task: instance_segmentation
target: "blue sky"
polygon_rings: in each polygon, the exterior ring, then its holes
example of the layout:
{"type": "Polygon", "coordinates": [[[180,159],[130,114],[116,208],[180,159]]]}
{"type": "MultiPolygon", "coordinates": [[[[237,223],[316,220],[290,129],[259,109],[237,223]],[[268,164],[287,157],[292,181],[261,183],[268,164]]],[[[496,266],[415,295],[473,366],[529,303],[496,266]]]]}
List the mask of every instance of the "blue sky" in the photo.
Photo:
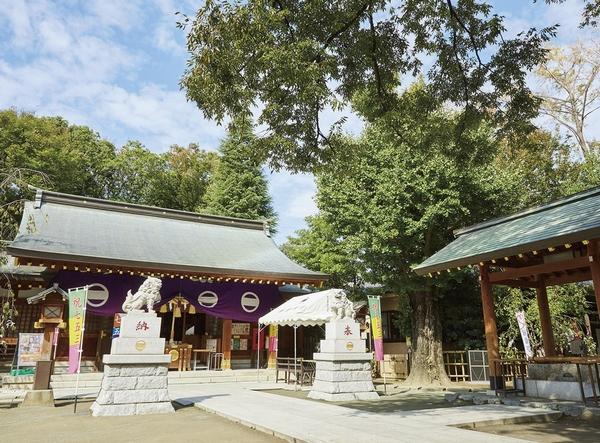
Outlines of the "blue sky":
{"type": "MultiPolygon", "coordinates": [[[[118,146],[130,139],[140,140],[150,149],[161,153],[174,143],[186,145],[193,141],[208,150],[216,149],[224,130],[213,122],[205,120],[194,104],[187,103],[178,83],[186,62],[185,34],[176,28],[175,10],[191,14],[197,9],[198,1],[142,0],[115,1],[111,0],[51,1],[0,0],[0,108],[12,107],[42,115],[61,115],[72,123],[88,125],[118,146]]],[[[591,37],[590,31],[578,30],[581,7],[581,0],[570,0],[561,5],[548,6],[541,0],[536,3],[525,0],[498,0],[492,2],[500,14],[505,15],[509,35],[534,26],[539,27],[555,23],[561,24],[557,43],[564,44],[591,37]]],[[[311,175],[292,175],[286,172],[268,173],[271,192],[280,221],[276,241],[280,243],[297,229],[304,227],[304,217],[317,212],[313,199],[315,188],[311,175]]]]}

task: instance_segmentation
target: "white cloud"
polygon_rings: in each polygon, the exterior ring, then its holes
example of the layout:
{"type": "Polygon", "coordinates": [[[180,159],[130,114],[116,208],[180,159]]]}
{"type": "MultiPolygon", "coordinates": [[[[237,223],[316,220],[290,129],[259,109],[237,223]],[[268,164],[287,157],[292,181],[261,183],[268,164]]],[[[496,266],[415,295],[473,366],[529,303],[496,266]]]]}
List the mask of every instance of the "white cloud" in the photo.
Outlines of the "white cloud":
{"type": "Polygon", "coordinates": [[[0,16],[0,24],[3,24],[5,28],[10,28],[12,32],[10,43],[14,48],[22,48],[27,46],[31,38],[31,23],[28,6],[24,0],[2,0],[0,3],[0,10],[4,12],[0,16]]]}
{"type": "Polygon", "coordinates": [[[184,93],[179,90],[176,77],[166,86],[143,80],[151,63],[149,52],[154,47],[126,44],[137,36],[133,23],[138,23],[145,29],[163,29],[162,49],[175,49],[174,34],[167,33],[166,28],[171,27],[175,31],[173,11],[178,8],[171,2],[158,2],[158,11],[154,9],[153,20],[145,18],[141,2],[94,1],[86,3],[83,11],[73,5],[52,7],[44,2],[27,3],[19,2],[0,11],[0,23],[9,23],[11,39],[7,50],[0,57],[0,107],[11,107],[44,115],[61,115],[75,123],[88,125],[119,145],[131,138],[139,139],[151,149],[164,150],[172,143],[185,144],[198,141],[205,148],[215,148],[224,130],[214,123],[204,120],[195,105],[187,102],[184,93]],[[26,42],[28,56],[22,57],[19,49],[26,42]]]}

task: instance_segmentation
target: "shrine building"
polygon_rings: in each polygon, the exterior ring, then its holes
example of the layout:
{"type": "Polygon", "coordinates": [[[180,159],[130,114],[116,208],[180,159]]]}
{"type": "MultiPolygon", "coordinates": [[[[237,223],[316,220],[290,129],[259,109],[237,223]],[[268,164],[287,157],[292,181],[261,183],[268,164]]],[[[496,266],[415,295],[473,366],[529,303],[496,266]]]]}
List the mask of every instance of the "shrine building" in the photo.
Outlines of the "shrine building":
{"type": "MultiPolygon", "coordinates": [[[[59,295],[71,288],[89,286],[83,348],[83,360],[92,361],[101,370],[102,355],[110,352],[113,325],[128,291],[135,293],[147,276],[162,279],[161,301],[155,308],[162,318],[161,335],[167,339],[168,347],[204,350],[219,356],[211,364],[222,369],[255,367],[258,347],[257,320],[291,296],[303,293],[303,286],[321,287],[328,276],[308,270],[289,259],[273,242],[267,222],[201,214],[38,190],[34,201],[26,201],[18,234],[7,249],[9,261],[7,269],[8,281],[17,298],[16,332],[40,332],[40,321],[52,312],[43,312],[46,295],[58,300],[56,312],[61,329],[56,350],[56,360],[66,359],[68,353],[67,308],[59,295]]],[[[173,361],[174,366],[191,365],[189,352],[186,361],[173,361]]],[[[209,355],[200,358],[208,365],[209,355]]]]}

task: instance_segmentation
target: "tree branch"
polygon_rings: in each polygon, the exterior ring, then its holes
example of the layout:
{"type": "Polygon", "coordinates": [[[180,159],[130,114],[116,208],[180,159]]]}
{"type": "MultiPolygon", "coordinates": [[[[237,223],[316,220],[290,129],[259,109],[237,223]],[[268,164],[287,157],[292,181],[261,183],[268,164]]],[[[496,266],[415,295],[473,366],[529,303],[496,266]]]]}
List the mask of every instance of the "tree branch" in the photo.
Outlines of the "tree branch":
{"type": "Polygon", "coordinates": [[[376,54],[377,50],[377,42],[375,28],[373,18],[372,11],[370,11],[368,17],[369,19],[370,31],[372,39],[371,57],[372,59],[375,76],[377,84],[377,90],[381,108],[385,112],[387,108],[386,103],[379,66],[376,54]]]}
{"type": "Polygon", "coordinates": [[[325,41],[324,46],[321,48],[324,52],[334,40],[349,29],[365,12],[371,5],[373,3],[370,1],[366,1],[363,5],[351,18],[349,21],[345,23],[339,28],[331,34],[329,36],[325,41]]]}
{"type": "Polygon", "coordinates": [[[472,33],[464,23],[459,16],[454,8],[451,0],[447,0],[447,4],[451,15],[458,23],[461,28],[466,32],[473,47],[478,63],[480,67],[485,67],[480,57],[479,50],[478,46],[472,33]]]}

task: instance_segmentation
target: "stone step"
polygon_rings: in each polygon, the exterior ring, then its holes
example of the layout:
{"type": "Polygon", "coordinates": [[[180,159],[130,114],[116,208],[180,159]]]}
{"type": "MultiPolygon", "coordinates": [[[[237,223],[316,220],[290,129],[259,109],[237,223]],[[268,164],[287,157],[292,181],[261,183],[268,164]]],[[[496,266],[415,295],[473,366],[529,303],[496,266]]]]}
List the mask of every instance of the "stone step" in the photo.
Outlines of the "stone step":
{"type": "MultiPolygon", "coordinates": [[[[256,370],[233,370],[231,371],[172,371],[168,373],[168,383],[171,385],[187,385],[209,383],[248,382],[255,382],[257,378],[256,370]]],[[[59,374],[52,376],[50,385],[53,390],[71,390],[75,388],[77,378],[75,374],[59,374]]],[[[102,383],[103,373],[95,372],[97,373],[81,373],[79,379],[79,388],[95,388],[99,389],[102,383]]],[[[275,381],[275,370],[261,370],[260,377],[260,381],[275,381]]]]}
{"type": "MultiPolygon", "coordinates": [[[[51,376],[51,381],[58,382],[66,382],[70,381],[75,382],[77,375],[75,374],[70,374],[64,373],[66,374],[55,374],[51,376]]],[[[102,380],[103,372],[95,372],[93,373],[81,373],[79,376],[80,381],[102,380]]]]}
{"type": "MultiPolygon", "coordinates": [[[[53,389],[59,389],[74,388],[77,382],[65,381],[61,382],[51,381],[49,386],[53,389]]],[[[79,387],[100,387],[102,382],[101,380],[97,380],[85,381],[79,380],[79,387]]]]}

